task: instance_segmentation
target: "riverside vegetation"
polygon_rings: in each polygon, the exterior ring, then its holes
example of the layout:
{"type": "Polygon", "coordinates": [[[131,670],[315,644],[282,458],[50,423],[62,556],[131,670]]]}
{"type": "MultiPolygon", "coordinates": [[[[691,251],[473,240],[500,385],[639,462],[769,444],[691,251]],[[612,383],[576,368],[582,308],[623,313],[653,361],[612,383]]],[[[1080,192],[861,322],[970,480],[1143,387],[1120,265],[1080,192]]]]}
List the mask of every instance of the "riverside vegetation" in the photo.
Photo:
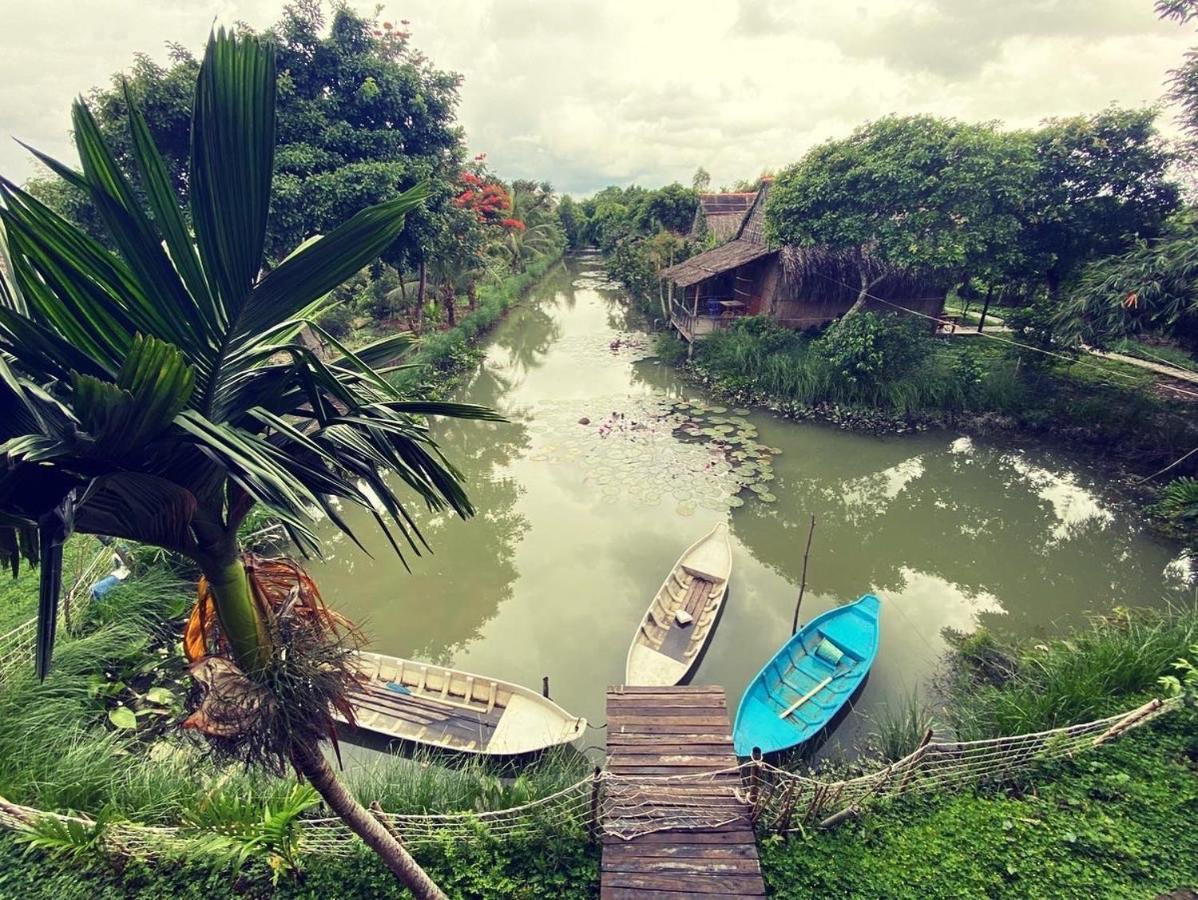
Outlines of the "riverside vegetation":
{"type": "MultiPolygon", "coordinates": [[[[178,859],[148,862],[101,854],[93,832],[41,831],[0,835],[0,895],[37,898],[401,896],[391,876],[369,852],[340,859],[303,854],[303,807],[290,807],[294,784],[216,761],[171,726],[174,706],[188,688],[172,645],[191,596],[177,572],[158,564],[96,603],[60,646],[55,670],[43,684],[21,673],[0,692],[0,795],[44,808],[84,810],[103,822],[190,823],[196,840],[211,839],[178,859]],[[263,832],[263,811],[269,808],[288,825],[263,832]],[[135,715],[132,727],[112,711],[124,708],[135,715]]],[[[896,799],[833,831],[810,830],[788,838],[762,837],[763,867],[773,895],[800,897],[818,891],[857,896],[1059,896],[1090,886],[1102,896],[1138,896],[1187,884],[1198,845],[1188,822],[1198,798],[1198,716],[1188,707],[1071,762],[1055,763],[963,793],[896,799]]],[[[1118,712],[1159,693],[1177,658],[1198,656],[1198,609],[1180,608],[1161,613],[1121,610],[1055,642],[1004,646],[985,631],[955,637],[939,707],[916,702],[877,723],[880,758],[897,758],[909,753],[926,725],[965,739],[1040,730],[1118,712]]],[[[599,851],[580,830],[547,822],[535,839],[500,840],[481,829],[473,841],[450,840],[414,853],[422,865],[452,897],[595,897],[599,851]]],[[[417,812],[502,808],[545,795],[584,776],[586,761],[562,754],[550,756],[512,781],[481,762],[450,770],[426,760],[387,759],[347,778],[362,801],[377,799],[390,811],[417,812]]],[[[867,757],[854,766],[878,765],[867,757]]]]}

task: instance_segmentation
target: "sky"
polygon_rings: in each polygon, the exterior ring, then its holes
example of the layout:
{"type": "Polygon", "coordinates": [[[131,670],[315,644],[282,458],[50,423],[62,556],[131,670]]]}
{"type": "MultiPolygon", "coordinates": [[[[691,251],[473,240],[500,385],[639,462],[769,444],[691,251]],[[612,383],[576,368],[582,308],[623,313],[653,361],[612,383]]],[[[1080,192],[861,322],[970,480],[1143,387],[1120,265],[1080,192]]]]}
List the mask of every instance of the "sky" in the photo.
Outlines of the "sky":
{"type": "MultiPolygon", "coordinates": [[[[712,0],[409,0],[383,4],[383,19],[411,21],[413,43],[438,65],[464,74],[460,112],[472,152],[486,152],[493,169],[503,177],[548,180],[559,190],[582,196],[607,184],[689,182],[698,165],[708,169],[715,187],[785,166],[822,140],[848,135],[856,125],[889,113],[928,113],[1028,127],[1048,117],[1097,111],[1110,104],[1137,105],[1159,103],[1168,71],[1198,39],[1191,30],[1155,18],[1150,0],[712,0]]],[[[277,20],[283,3],[273,0],[0,0],[0,173],[19,182],[35,173],[35,165],[15,137],[65,160],[75,160],[68,133],[70,100],[130,66],[137,51],[165,61],[168,40],[200,50],[212,24],[244,21],[261,28],[277,20]]],[[[1161,123],[1167,133],[1174,129],[1167,112],[1161,123]]]]}

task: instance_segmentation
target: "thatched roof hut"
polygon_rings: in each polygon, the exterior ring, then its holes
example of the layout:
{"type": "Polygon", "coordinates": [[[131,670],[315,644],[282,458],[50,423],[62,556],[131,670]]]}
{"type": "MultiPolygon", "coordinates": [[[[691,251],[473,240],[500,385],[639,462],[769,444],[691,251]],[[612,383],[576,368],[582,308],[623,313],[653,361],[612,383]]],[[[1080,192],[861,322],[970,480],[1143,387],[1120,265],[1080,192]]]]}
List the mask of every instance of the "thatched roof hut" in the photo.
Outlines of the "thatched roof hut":
{"type": "Polygon", "coordinates": [[[935,318],[942,314],[947,285],[913,277],[893,269],[871,257],[868,247],[842,252],[822,248],[770,247],[764,235],[765,210],[772,183],[768,178],[753,198],[730,241],[658,273],[669,286],[672,322],[689,341],[718,329],[745,315],[768,315],[795,329],[817,327],[843,315],[858,298],[863,273],[871,284],[867,307],[892,311],[912,311],[935,318]]]}
{"type": "Polygon", "coordinates": [[[723,243],[735,235],[743,220],[746,212],[751,206],[756,196],[756,192],[729,192],[725,193],[700,193],[695,215],[689,235],[692,239],[701,239],[711,235],[717,243],[723,243]]]}

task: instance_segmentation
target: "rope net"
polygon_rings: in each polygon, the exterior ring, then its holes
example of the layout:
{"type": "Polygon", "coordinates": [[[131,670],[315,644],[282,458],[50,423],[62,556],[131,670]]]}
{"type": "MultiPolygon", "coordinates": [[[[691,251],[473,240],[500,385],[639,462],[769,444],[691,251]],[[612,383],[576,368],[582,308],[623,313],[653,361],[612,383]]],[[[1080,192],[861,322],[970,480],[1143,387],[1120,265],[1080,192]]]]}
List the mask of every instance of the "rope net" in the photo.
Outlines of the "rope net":
{"type": "MultiPolygon", "coordinates": [[[[408,847],[486,839],[512,840],[553,834],[608,835],[626,840],[658,831],[712,829],[735,823],[751,823],[765,833],[786,833],[814,823],[829,825],[888,797],[959,789],[1011,776],[1036,764],[1074,757],[1180,707],[1182,698],[1152,701],[1135,709],[1094,721],[1036,733],[967,742],[926,743],[906,757],[875,772],[846,780],[828,781],[800,775],[759,760],[750,760],[733,767],[676,776],[627,775],[599,772],[547,796],[513,808],[495,811],[424,815],[381,813],[408,847]]],[[[145,857],[169,855],[195,849],[194,840],[204,834],[189,828],[113,822],[104,826],[103,841],[115,853],[145,857]]],[[[301,849],[314,854],[347,855],[358,846],[358,839],[336,818],[304,818],[301,849]]],[[[94,820],[16,805],[0,798],[0,826],[21,830],[46,819],[94,827],[94,820]]]]}
{"type": "MultiPolygon", "coordinates": [[[[0,683],[21,667],[33,670],[37,631],[37,620],[35,616],[0,636],[0,683]]],[[[61,594],[58,606],[59,621],[67,625],[77,622],[91,598],[90,587],[97,580],[105,565],[111,562],[113,555],[111,550],[101,550],[75,579],[70,588],[61,594]]]]}

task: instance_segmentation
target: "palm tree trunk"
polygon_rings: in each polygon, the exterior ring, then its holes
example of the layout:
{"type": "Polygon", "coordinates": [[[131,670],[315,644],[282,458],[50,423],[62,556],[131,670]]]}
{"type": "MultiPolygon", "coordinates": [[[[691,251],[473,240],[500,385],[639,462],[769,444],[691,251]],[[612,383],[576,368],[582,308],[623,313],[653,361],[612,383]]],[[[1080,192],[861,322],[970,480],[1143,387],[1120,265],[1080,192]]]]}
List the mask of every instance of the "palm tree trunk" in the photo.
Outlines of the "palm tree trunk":
{"type": "Polygon", "coordinates": [[[292,748],[296,765],[329,806],[361,840],[375,852],[403,885],[419,900],[445,900],[446,896],[401,844],[357,801],[337,778],[319,747],[302,745],[292,748]]]}
{"type": "Polygon", "coordinates": [[[447,285],[443,290],[442,296],[443,304],[446,314],[446,320],[449,327],[456,327],[456,295],[453,287],[447,285]]]}
{"type": "Polygon", "coordinates": [[[477,307],[477,285],[472,280],[467,287],[468,305],[469,312],[474,312],[477,307]]]}
{"type": "MultiPolygon", "coordinates": [[[[361,806],[338,780],[317,745],[294,745],[291,750],[297,767],[321,795],[332,810],[376,853],[403,884],[420,900],[444,900],[445,896],[410,855],[388,831],[361,806]]],[[[213,596],[222,633],[228,642],[236,664],[249,675],[262,668],[270,651],[270,634],[252,594],[248,575],[240,558],[235,558],[232,563],[203,566],[213,596]]]]}
{"type": "Polygon", "coordinates": [[[269,630],[259,614],[243,563],[237,555],[232,560],[202,567],[213,598],[222,633],[228,642],[235,662],[244,673],[251,674],[262,668],[270,651],[271,641],[269,630]]]}

